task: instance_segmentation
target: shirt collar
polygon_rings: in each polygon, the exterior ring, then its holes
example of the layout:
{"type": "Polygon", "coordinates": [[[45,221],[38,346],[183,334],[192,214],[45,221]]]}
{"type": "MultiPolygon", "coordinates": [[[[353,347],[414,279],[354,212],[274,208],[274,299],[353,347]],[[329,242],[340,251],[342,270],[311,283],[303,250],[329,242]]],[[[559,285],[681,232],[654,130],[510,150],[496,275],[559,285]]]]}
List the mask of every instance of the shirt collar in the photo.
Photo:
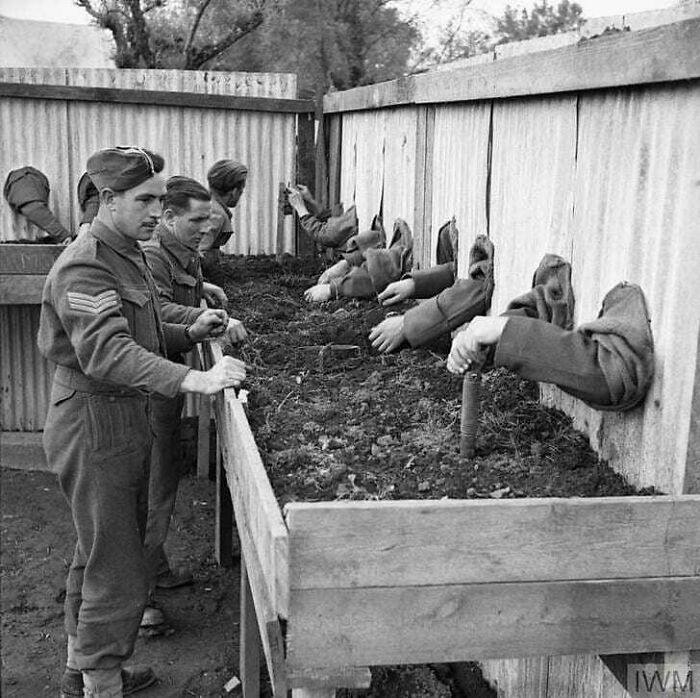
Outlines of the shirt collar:
{"type": "Polygon", "coordinates": [[[160,240],[161,244],[171,255],[175,257],[182,267],[187,270],[194,259],[199,257],[196,249],[192,249],[188,247],[175,237],[167,227],[159,222],[155,232],[160,240]]]}
{"type": "Polygon", "coordinates": [[[122,256],[137,264],[140,269],[143,265],[143,255],[141,249],[138,244],[137,240],[128,237],[114,229],[109,227],[97,219],[94,219],[90,229],[90,233],[122,256]]]}
{"type": "Polygon", "coordinates": [[[232,219],[232,211],[226,206],[217,198],[215,194],[212,194],[212,207],[213,209],[217,207],[230,219],[232,219]]]}

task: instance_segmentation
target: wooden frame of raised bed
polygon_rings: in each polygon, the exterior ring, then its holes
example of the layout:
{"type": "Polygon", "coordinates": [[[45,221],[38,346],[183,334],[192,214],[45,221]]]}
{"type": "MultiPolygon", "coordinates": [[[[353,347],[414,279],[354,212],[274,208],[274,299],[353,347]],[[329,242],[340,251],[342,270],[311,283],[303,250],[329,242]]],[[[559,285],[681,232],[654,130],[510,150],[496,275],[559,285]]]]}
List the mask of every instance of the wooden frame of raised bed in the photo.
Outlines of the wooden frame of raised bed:
{"type": "MultiPolygon", "coordinates": [[[[258,695],[259,636],[275,695],[330,696],[336,688],[368,686],[369,666],[571,654],[617,654],[692,650],[700,647],[700,495],[554,499],[365,501],[287,504],[283,514],[278,505],[248,423],[244,408],[231,389],[217,395],[215,410],[221,465],[233,503],[242,556],[241,675],[246,698],[258,695]]],[[[207,366],[222,355],[217,344],[204,351],[207,366]]]]}

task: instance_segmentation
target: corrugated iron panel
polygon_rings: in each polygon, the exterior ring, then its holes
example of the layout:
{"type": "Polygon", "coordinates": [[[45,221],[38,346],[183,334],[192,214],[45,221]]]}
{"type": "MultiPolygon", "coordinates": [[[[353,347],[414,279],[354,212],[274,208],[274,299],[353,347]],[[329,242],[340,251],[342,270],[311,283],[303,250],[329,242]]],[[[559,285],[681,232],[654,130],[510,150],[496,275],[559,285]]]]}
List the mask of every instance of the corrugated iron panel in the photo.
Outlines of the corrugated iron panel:
{"type": "MultiPolygon", "coordinates": [[[[125,104],[108,104],[35,100],[2,100],[0,116],[3,124],[12,124],[11,129],[3,129],[0,161],[35,165],[49,176],[53,188],[52,204],[58,218],[77,227],[78,213],[74,190],[87,158],[94,150],[111,145],[136,143],[161,153],[166,158],[166,174],[187,174],[203,181],[210,164],[221,158],[237,159],[247,164],[249,173],[246,191],[234,213],[234,226],[237,233],[224,249],[233,253],[270,253],[276,251],[278,184],[291,181],[294,171],[296,119],[295,114],[283,114],[125,104]]],[[[58,72],[53,81],[72,85],[288,98],[296,98],[296,76],[288,74],[216,73],[176,71],[72,69],[58,72]]],[[[42,71],[18,71],[0,73],[8,81],[52,83],[42,71]]],[[[283,251],[294,252],[291,217],[286,217],[283,251]]],[[[17,239],[6,233],[10,228],[9,211],[3,211],[3,239],[17,239]]]]}
{"type": "Polygon", "coordinates": [[[17,305],[15,306],[0,306],[0,327],[4,328],[0,335],[1,424],[0,431],[40,431],[43,427],[48,406],[53,368],[36,350],[36,334],[38,329],[40,306],[17,305]]]}
{"type": "Polygon", "coordinates": [[[621,279],[636,283],[644,290],[650,311],[656,351],[656,378],[644,409],[624,414],[600,414],[563,398],[560,403],[572,410],[581,426],[587,425],[603,457],[608,459],[636,485],[654,485],[669,493],[681,493],[687,449],[700,313],[700,189],[700,132],[696,123],[700,108],[700,85],[696,83],[587,94],[581,97],[573,234],[574,285],[579,321],[596,317],[604,294],[621,279]]]}
{"type": "Polygon", "coordinates": [[[424,233],[430,236],[430,260],[434,264],[438,232],[441,225],[455,216],[460,235],[459,258],[460,276],[465,268],[471,242],[476,235],[486,233],[486,204],[488,151],[491,102],[479,102],[465,104],[436,106],[432,168],[432,203],[431,230],[424,233]]]}
{"type": "Polygon", "coordinates": [[[341,199],[346,209],[354,202],[356,206],[360,230],[369,228],[373,217],[379,213],[384,175],[384,159],[383,155],[384,141],[385,115],[382,110],[359,112],[343,115],[342,130],[341,190],[341,199]]]}
{"type": "Polygon", "coordinates": [[[559,254],[570,261],[572,252],[571,222],[573,214],[573,187],[576,157],[576,96],[565,95],[549,98],[499,101],[494,104],[493,123],[489,237],[495,245],[495,288],[492,306],[492,313],[502,312],[510,300],[529,289],[534,271],[545,252],[559,254]]]}
{"type": "MultiPolygon", "coordinates": [[[[68,184],[70,172],[69,150],[66,146],[65,136],[68,132],[67,106],[65,102],[47,100],[29,100],[2,98],[0,103],[0,180],[3,184],[9,171],[30,164],[46,174],[51,185],[50,204],[56,216],[65,226],[70,227],[73,216],[73,200],[68,191],[68,184]],[[63,138],[57,139],[56,134],[62,134],[63,138]]],[[[0,81],[7,82],[66,85],[67,69],[0,68],[0,81]]],[[[37,229],[27,225],[24,217],[14,217],[4,197],[0,197],[0,240],[17,240],[23,237],[36,240],[37,229]]]]}

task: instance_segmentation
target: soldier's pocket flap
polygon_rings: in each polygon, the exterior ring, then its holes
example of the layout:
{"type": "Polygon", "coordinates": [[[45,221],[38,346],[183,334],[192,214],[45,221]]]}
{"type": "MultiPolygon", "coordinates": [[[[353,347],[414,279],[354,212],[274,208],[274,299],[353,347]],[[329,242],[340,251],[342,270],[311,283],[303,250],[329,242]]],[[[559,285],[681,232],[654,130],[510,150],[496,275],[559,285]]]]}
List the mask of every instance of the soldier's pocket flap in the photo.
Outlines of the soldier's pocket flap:
{"type": "Polygon", "coordinates": [[[72,397],[77,392],[74,388],[62,385],[58,383],[54,383],[52,387],[50,399],[52,405],[56,406],[72,397]]]}
{"type": "Polygon", "coordinates": [[[174,280],[178,283],[189,287],[193,287],[197,284],[197,279],[191,275],[185,272],[175,269],[173,273],[174,280]]]}
{"type": "Polygon", "coordinates": [[[129,287],[122,287],[122,298],[127,301],[142,307],[150,300],[150,295],[147,290],[145,290],[129,287]]]}

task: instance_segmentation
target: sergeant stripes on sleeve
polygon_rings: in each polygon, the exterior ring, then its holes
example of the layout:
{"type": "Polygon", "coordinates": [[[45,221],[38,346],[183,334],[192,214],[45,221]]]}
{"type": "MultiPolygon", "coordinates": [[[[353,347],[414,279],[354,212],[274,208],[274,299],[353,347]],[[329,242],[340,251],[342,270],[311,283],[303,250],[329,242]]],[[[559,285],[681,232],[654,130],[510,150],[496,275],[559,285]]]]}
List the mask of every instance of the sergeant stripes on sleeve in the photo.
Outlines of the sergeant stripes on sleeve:
{"type": "Polygon", "coordinates": [[[97,315],[97,314],[113,308],[120,307],[120,299],[116,290],[107,290],[97,295],[93,295],[77,292],[68,292],[67,296],[69,307],[74,310],[97,315]]]}

